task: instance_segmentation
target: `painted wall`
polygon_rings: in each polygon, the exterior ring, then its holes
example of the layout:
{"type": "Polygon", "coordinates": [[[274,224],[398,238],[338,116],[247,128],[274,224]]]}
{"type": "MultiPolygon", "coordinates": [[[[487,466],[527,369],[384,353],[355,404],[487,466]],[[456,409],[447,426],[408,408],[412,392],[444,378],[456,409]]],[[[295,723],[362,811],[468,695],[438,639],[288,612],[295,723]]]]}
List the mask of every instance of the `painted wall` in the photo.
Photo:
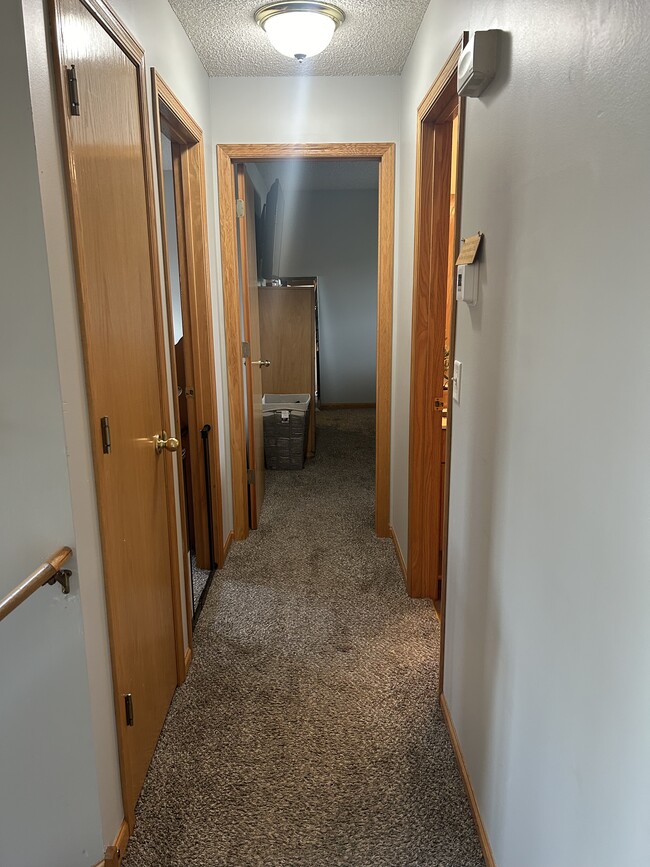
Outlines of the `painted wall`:
{"type": "MultiPolygon", "coordinates": [[[[48,33],[44,11],[46,0],[23,0],[34,126],[46,243],[60,375],[61,397],[65,408],[64,421],[84,625],[93,728],[87,733],[94,750],[98,779],[95,788],[100,800],[102,847],[92,862],[99,860],[105,846],[113,842],[123,817],[120,789],[104,593],[83,369],[64,181],[59,144],[58,121],[51,85],[48,61],[48,33]]],[[[219,265],[214,204],[214,157],[210,143],[210,103],[208,78],[173,11],[163,0],[112,0],[113,8],[146,50],[147,67],[154,66],[203,129],[206,143],[206,170],[208,189],[208,222],[218,375],[217,394],[221,425],[220,436],[224,506],[224,529],[227,534],[232,526],[231,487],[225,388],[225,373],[221,293],[216,277],[219,265]]],[[[50,644],[50,656],[54,660],[58,646],[56,640],[50,644]]],[[[81,787],[80,791],[92,803],[92,793],[81,787]]],[[[74,826],[62,824],[64,830],[74,826]]]]}
{"type": "Polygon", "coordinates": [[[397,283],[393,519],[403,545],[406,540],[406,463],[410,313],[417,106],[463,30],[498,28],[506,31],[498,78],[482,98],[467,101],[461,232],[485,231],[478,307],[458,310],[457,357],[463,362],[462,401],[455,410],[452,449],[445,691],[499,867],[639,867],[650,863],[650,632],[647,625],[650,606],[650,481],[649,442],[650,310],[644,237],[650,221],[650,111],[648,106],[650,6],[640,3],[496,0],[432,0],[403,75],[399,266],[397,283]]]}
{"type": "MultiPolygon", "coordinates": [[[[400,81],[398,76],[342,77],[210,78],[213,144],[224,143],[262,143],[374,141],[399,142],[399,115],[400,81]]],[[[396,179],[396,196],[399,196],[399,179],[396,179]]]]}
{"type": "Polygon", "coordinates": [[[212,106],[212,131],[215,144],[222,143],[385,141],[397,142],[399,137],[399,77],[306,77],[210,78],[212,106]]]}
{"type": "MultiPolygon", "coordinates": [[[[11,2],[0,6],[0,113],[11,120],[11,133],[3,137],[2,195],[0,199],[0,260],[3,266],[0,293],[0,484],[0,548],[2,555],[0,598],[4,596],[63,544],[76,548],[67,462],[52,305],[31,107],[21,4],[11,2]]],[[[32,867],[49,864],[59,867],[80,867],[96,863],[103,851],[102,836],[80,592],[81,564],[75,559],[69,564],[73,572],[71,594],[63,596],[58,586],[41,588],[0,624],[0,733],[0,866],[5,867],[32,867]]]]}
{"type": "Polygon", "coordinates": [[[320,357],[320,398],[325,403],[373,403],[375,399],[377,300],[377,230],[378,208],[377,190],[327,190],[285,193],[285,212],[281,264],[281,276],[318,276],[320,357]]]}

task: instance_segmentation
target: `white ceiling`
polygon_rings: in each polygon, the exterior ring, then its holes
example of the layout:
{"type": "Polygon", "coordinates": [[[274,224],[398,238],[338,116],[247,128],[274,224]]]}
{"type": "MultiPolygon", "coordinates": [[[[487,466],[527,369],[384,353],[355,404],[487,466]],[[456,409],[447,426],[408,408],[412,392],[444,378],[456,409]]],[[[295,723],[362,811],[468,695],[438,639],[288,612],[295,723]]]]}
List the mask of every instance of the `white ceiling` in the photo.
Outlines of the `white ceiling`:
{"type": "Polygon", "coordinates": [[[346,190],[373,190],[378,188],[378,162],[362,160],[318,160],[293,159],[289,160],[273,160],[255,163],[268,190],[277,177],[284,193],[289,194],[296,191],[346,190]]]}
{"type": "Polygon", "coordinates": [[[395,75],[401,72],[429,1],[421,0],[341,0],[337,4],[345,12],[346,20],[336,31],[329,47],[319,55],[301,63],[277,53],[253,18],[256,8],[265,4],[261,0],[168,0],[187,33],[209,76],[286,76],[306,74],[317,75],[395,75]]]}

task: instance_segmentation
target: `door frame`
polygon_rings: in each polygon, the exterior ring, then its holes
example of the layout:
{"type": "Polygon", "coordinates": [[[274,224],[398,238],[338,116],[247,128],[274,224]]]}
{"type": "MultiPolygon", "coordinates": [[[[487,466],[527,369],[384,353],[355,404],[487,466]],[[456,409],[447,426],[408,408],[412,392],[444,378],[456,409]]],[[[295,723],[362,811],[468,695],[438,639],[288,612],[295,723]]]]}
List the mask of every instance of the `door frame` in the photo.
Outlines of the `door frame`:
{"type": "MultiPolygon", "coordinates": [[[[182,198],[182,217],[177,213],[177,232],[184,255],[179,255],[181,284],[185,289],[186,308],[190,326],[190,339],[186,354],[194,387],[195,428],[193,476],[203,484],[193,484],[193,491],[197,490],[203,514],[208,514],[203,462],[199,458],[202,447],[200,428],[205,424],[211,425],[210,469],[215,565],[223,567],[224,557],[221,477],[212,308],[208,242],[204,143],[202,130],[153,66],[151,72],[152,95],[163,262],[169,353],[173,351],[173,322],[167,244],[167,223],[164,199],[164,183],[162,149],[162,133],[168,132],[172,141],[178,145],[180,178],[175,177],[175,194],[182,198]]],[[[183,658],[183,681],[191,660],[193,611],[192,605],[191,572],[183,552],[183,561],[188,650],[184,652],[182,622],[178,640],[183,658]]],[[[176,455],[178,473],[182,539],[185,552],[188,544],[185,510],[181,507],[184,502],[182,456],[180,448],[176,455]]],[[[175,365],[170,363],[175,421],[179,420],[179,411],[175,365]]],[[[208,527],[201,522],[200,529],[204,536],[208,527]]],[[[180,592],[177,586],[179,612],[181,607],[180,592]]],[[[175,501],[169,507],[175,509],[175,501]]]]}
{"type": "Polygon", "coordinates": [[[242,338],[248,345],[251,356],[245,366],[245,400],[248,423],[247,432],[248,471],[253,473],[253,480],[248,484],[249,506],[249,527],[257,530],[265,491],[264,444],[262,409],[261,405],[263,390],[261,365],[254,365],[254,358],[261,359],[261,335],[259,309],[260,297],[256,251],[256,231],[254,209],[255,191],[244,163],[235,163],[237,199],[244,201],[245,214],[239,225],[239,235],[241,290],[242,338]],[[254,281],[252,277],[252,267],[254,267],[254,281]],[[259,404],[255,397],[259,392],[259,404]],[[251,308],[251,299],[254,303],[251,308]]]}
{"type": "MultiPolygon", "coordinates": [[[[425,467],[441,460],[431,443],[426,422],[437,387],[428,357],[432,328],[445,328],[450,252],[455,262],[459,241],[464,119],[464,100],[458,96],[456,82],[459,57],[469,35],[465,32],[456,44],[442,69],[418,107],[417,120],[413,290],[410,401],[409,436],[409,501],[407,588],[410,596],[425,596],[426,579],[435,563],[437,581],[438,550],[432,550],[428,528],[439,524],[439,506],[432,505],[439,496],[438,489],[433,491],[425,467]],[[441,196],[440,181],[444,185],[452,170],[453,158],[451,144],[442,171],[436,171],[433,157],[434,127],[449,124],[450,107],[453,102],[458,114],[458,134],[456,156],[456,208],[454,245],[450,245],[448,196],[446,209],[441,213],[437,205],[441,196]],[[434,257],[432,252],[442,233],[446,255],[434,257]]],[[[438,693],[443,691],[446,601],[447,535],[453,413],[453,400],[448,399],[447,418],[447,451],[444,479],[442,534],[442,584],[440,610],[441,637],[438,693]]],[[[449,355],[452,370],[455,350],[456,301],[452,293],[452,304],[449,355]]]]}
{"type": "Polygon", "coordinates": [[[394,258],[394,199],[395,143],[298,143],[294,144],[217,144],[218,184],[227,369],[228,374],[234,534],[234,539],[244,539],[249,535],[246,450],[238,269],[234,166],[237,162],[254,162],[290,158],[313,159],[347,159],[376,161],[379,165],[377,350],[376,385],[376,463],[375,530],[378,537],[389,537],[390,489],[390,451],[392,346],[392,309],[394,258]]]}
{"type": "MultiPolygon", "coordinates": [[[[142,144],[143,170],[153,314],[158,372],[158,384],[161,418],[164,430],[171,430],[171,420],[164,334],[155,204],[146,80],[145,51],[108,4],[101,0],[78,0],[103,28],[134,66],[139,102],[139,124],[142,144]]],[[[66,124],[68,105],[67,83],[63,80],[63,65],[60,52],[58,22],[59,0],[48,0],[49,14],[52,25],[50,38],[53,54],[53,76],[57,93],[58,120],[63,158],[66,165],[65,178],[82,343],[85,364],[87,345],[82,313],[84,302],[83,284],[84,254],[77,228],[80,221],[75,206],[75,193],[72,181],[75,175],[74,161],[69,148],[66,124]]],[[[173,499],[174,483],[171,461],[163,461],[166,492],[166,516],[167,520],[176,667],[178,683],[185,679],[185,669],[178,656],[178,636],[182,637],[182,610],[176,599],[180,597],[179,588],[178,526],[175,503],[173,499]]],[[[117,677],[120,649],[117,645],[109,591],[104,574],[104,582],[107,599],[107,615],[122,796],[126,822],[131,831],[135,825],[135,805],[129,797],[127,770],[128,761],[122,723],[124,704],[117,677]]],[[[100,463],[103,453],[102,440],[92,412],[93,399],[92,386],[85,368],[86,390],[88,396],[92,453],[95,467],[100,463]]],[[[98,486],[96,477],[94,484],[100,517],[100,532],[103,558],[108,540],[103,535],[102,508],[103,494],[98,486]]]]}

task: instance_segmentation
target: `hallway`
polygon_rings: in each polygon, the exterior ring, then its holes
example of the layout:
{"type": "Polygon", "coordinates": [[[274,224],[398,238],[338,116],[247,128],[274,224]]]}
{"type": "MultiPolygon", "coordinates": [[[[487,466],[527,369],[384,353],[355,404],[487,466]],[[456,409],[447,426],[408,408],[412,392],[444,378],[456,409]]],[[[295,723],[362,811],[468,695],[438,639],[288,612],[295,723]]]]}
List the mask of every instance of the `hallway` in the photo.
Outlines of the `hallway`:
{"type": "Polygon", "coordinates": [[[437,698],[438,627],[429,601],[408,599],[390,540],[374,538],[374,411],[340,410],[319,413],[317,457],[300,472],[268,472],[266,496],[260,529],[233,546],[225,568],[215,576],[194,636],[194,659],[186,682],[176,693],[138,805],[136,826],[123,867],[294,867],[348,865],[359,867],[478,867],[484,862],[437,698]]]}

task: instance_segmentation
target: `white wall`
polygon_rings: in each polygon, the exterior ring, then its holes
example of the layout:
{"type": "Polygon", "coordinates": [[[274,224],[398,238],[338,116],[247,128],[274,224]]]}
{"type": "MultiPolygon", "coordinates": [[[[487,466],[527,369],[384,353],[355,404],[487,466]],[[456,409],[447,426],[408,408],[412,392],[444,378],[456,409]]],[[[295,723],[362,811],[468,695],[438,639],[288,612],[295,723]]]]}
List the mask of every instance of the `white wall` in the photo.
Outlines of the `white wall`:
{"type": "MultiPolygon", "coordinates": [[[[507,31],[498,79],[480,100],[468,100],[461,232],[485,231],[479,305],[458,311],[457,356],[463,363],[462,401],[453,416],[445,691],[499,867],[639,867],[650,863],[650,630],[650,532],[650,401],[646,398],[650,376],[650,312],[645,241],[650,221],[649,5],[639,3],[497,0],[432,0],[403,76],[399,263],[396,311],[396,418],[407,418],[416,108],[462,31],[493,27],[507,31]]],[[[403,545],[406,539],[406,428],[396,420],[393,519],[403,545]]]]}
{"type": "Polygon", "coordinates": [[[272,78],[214,78],[210,80],[212,107],[212,131],[215,143],[252,143],[382,141],[398,142],[399,133],[399,77],[307,77],[272,78]]]}
{"type": "MultiPolygon", "coordinates": [[[[67,464],[51,295],[32,120],[22,13],[19,2],[0,6],[0,113],[12,123],[3,138],[2,193],[0,200],[0,260],[3,266],[0,293],[0,479],[0,548],[2,552],[0,598],[4,596],[63,544],[76,548],[67,464]]],[[[77,867],[96,863],[103,852],[101,822],[79,583],[82,578],[79,560],[69,563],[73,573],[71,595],[63,596],[58,586],[41,588],[0,624],[0,782],[0,866],[5,867],[77,867]]]]}
{"type": "Polygon", "coordinates": [[[320,368],[320,398],[325,403],[373,403],[375,399],[377,300],[377,244],[378,190],[329,190],[286,193],[280,270],[283,277],[318,276],[320,368]]]}
{"type": "MultiPolygon", "coordinates": [[[[48,33],[44,14],[45,0],[23,0],[36,144],[54,316],[72,502],[81,593],[92,716],[91,742],[94,747],[101,815],[102,850],[92,853],[96,862],[102,855],[103,847],[113,842],[123,816],[120,791],[105,605],[84,380],[64,182],[59,144],[58,120],[48,64],[48,33]]],[[[217,380],[224,505],[224,529],[227,534],[232,525],[230,468],[225,390],[225,377],[221,292],[215,275],[220,270],[214,204],[214,157],[211,146],[209,80],[178,20],[165,0],[113,0],[112,6],[145,49],[147,68],[154,65],[205,133],[208,194],[208,222],[218,374],[217,380]]],[[[55,659],[57,644],[53,641],[50,652],[55,659]]],[[[60,826],[68,832],[71,825],[60,826]]]]}

